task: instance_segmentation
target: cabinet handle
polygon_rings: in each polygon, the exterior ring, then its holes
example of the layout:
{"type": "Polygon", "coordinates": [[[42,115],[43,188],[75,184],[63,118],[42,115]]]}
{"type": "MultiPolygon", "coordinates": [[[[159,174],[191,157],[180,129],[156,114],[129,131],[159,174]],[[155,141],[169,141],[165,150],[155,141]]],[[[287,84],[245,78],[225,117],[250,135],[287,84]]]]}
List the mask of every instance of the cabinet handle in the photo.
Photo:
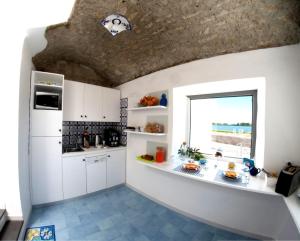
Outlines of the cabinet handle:
{"type": "Polygon", "coordinates": [[[59,129],[59,132],[61,132],[61,129],[59,129]]]}
{"type": "Polygon", "coordinates": [[[87,118],[87,115],[85,115],[85,118],[87,118]]]}
{"type": "Polygon", "coordinates": [[[103,116],[104,120],[106,117],[107,116],[103,116]]]}
{"type": "Polygon", "coordinates": [[[63,142],[59,141],[59,145],[60,144],[63,142]]]}
{"type": "Polygon", "coordinates": [[[82,161],[86,161],[86,159],[82,159],[82,161]]]}
{"type": "Polygon", "coordinates": [[[107,155],[107,157],[112,157],[109,155],[107,155]]]}
{"type": "Polygon", "coordinates": [[[99,160],[95,160],[94,163],[100,162],[99,161],[99,160]]]}
{"type": "Polygon", "coordinates": [[[79,116],[82,118],[83,118],[83,115],[79,116]]]}

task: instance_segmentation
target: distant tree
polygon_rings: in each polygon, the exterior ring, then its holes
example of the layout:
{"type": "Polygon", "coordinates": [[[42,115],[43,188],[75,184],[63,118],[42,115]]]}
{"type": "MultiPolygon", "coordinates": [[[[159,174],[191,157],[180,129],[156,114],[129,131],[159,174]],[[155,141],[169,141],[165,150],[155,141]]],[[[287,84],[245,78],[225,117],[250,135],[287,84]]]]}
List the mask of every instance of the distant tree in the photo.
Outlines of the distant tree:
{"type": "Polygon", "coordinates": [[[236,124],[239,126],[251,126],[251,123],[242,122],[240,123],[236,124]]]}
{"type": "Polygon", "coordinates": [[[212,125],[216,125],[231,126],[251,126],[251,123],[246,122],[234,123],[223,123],[213,122],[212,125]]]}

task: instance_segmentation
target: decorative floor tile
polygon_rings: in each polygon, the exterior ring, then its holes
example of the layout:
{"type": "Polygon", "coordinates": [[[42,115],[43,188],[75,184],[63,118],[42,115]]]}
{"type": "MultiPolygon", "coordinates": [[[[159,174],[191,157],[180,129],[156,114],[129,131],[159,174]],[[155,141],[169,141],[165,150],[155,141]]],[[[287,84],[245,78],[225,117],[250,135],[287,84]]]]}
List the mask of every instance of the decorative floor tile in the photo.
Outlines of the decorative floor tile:
{"type": "Polygon", "coordinates": [[[249,238],[230,232],[193,220],[166,208],[144,197],[125,186],[121,186],[113,189],[103,191],[91,196],[73,200],[47,207],[37,208],[33,209],[28,227],[34,227],[51,225],[55,225],[57,241],[66,240],[83,240],[116,241],[193,241],[242,240],[254,240],[249,238]]]}

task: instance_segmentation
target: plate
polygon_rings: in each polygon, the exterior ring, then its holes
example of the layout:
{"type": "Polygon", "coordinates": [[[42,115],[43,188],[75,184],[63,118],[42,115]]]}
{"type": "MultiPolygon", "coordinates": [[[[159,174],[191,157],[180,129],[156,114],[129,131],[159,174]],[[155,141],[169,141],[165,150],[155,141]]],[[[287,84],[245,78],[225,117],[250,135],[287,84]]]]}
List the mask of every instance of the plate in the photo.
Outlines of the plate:
{"type": "Polygon", "coordinates": [[[229,179],[235,180],[240,178],[241,177],[240,174],[234,171],[223,171],[224,178],[225,177],[229,179]],[[236,176],[233,176],[229,175],[230,173],[231,172],[235,173],[236,176]]]}
{"type": "Polygon", "coordinates": [[[199,166],[198,164],[194,163],[184,163],[182,166],[183,169],[191,171],[198,171],[200,167],[199,166]]]}

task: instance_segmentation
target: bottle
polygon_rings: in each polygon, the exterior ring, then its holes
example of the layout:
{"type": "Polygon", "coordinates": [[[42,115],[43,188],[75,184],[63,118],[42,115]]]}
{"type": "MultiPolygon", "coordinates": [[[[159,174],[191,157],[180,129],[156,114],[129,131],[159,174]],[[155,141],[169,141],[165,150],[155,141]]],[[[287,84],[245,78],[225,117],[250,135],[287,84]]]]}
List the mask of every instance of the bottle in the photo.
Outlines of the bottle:
{"type": "Polygon", "coordinates": [[[160,105],[163,106],[167,106],[168,103],[167,98],[165,93],[163,93],[160,100],[160,105]]]}
{"type": "Polygon", "coordinates": [[[96,135],[95,140],[95,146],[97,149],[99,142],[99,137],[100,136],[96,135]]]}
{"type": "Polygon", "coordinates": [[[90,146],[89,142],[89,138],[88,127],[86,127],[83,133],[83,144],[84,148],[89,148],[90,146]]]}

